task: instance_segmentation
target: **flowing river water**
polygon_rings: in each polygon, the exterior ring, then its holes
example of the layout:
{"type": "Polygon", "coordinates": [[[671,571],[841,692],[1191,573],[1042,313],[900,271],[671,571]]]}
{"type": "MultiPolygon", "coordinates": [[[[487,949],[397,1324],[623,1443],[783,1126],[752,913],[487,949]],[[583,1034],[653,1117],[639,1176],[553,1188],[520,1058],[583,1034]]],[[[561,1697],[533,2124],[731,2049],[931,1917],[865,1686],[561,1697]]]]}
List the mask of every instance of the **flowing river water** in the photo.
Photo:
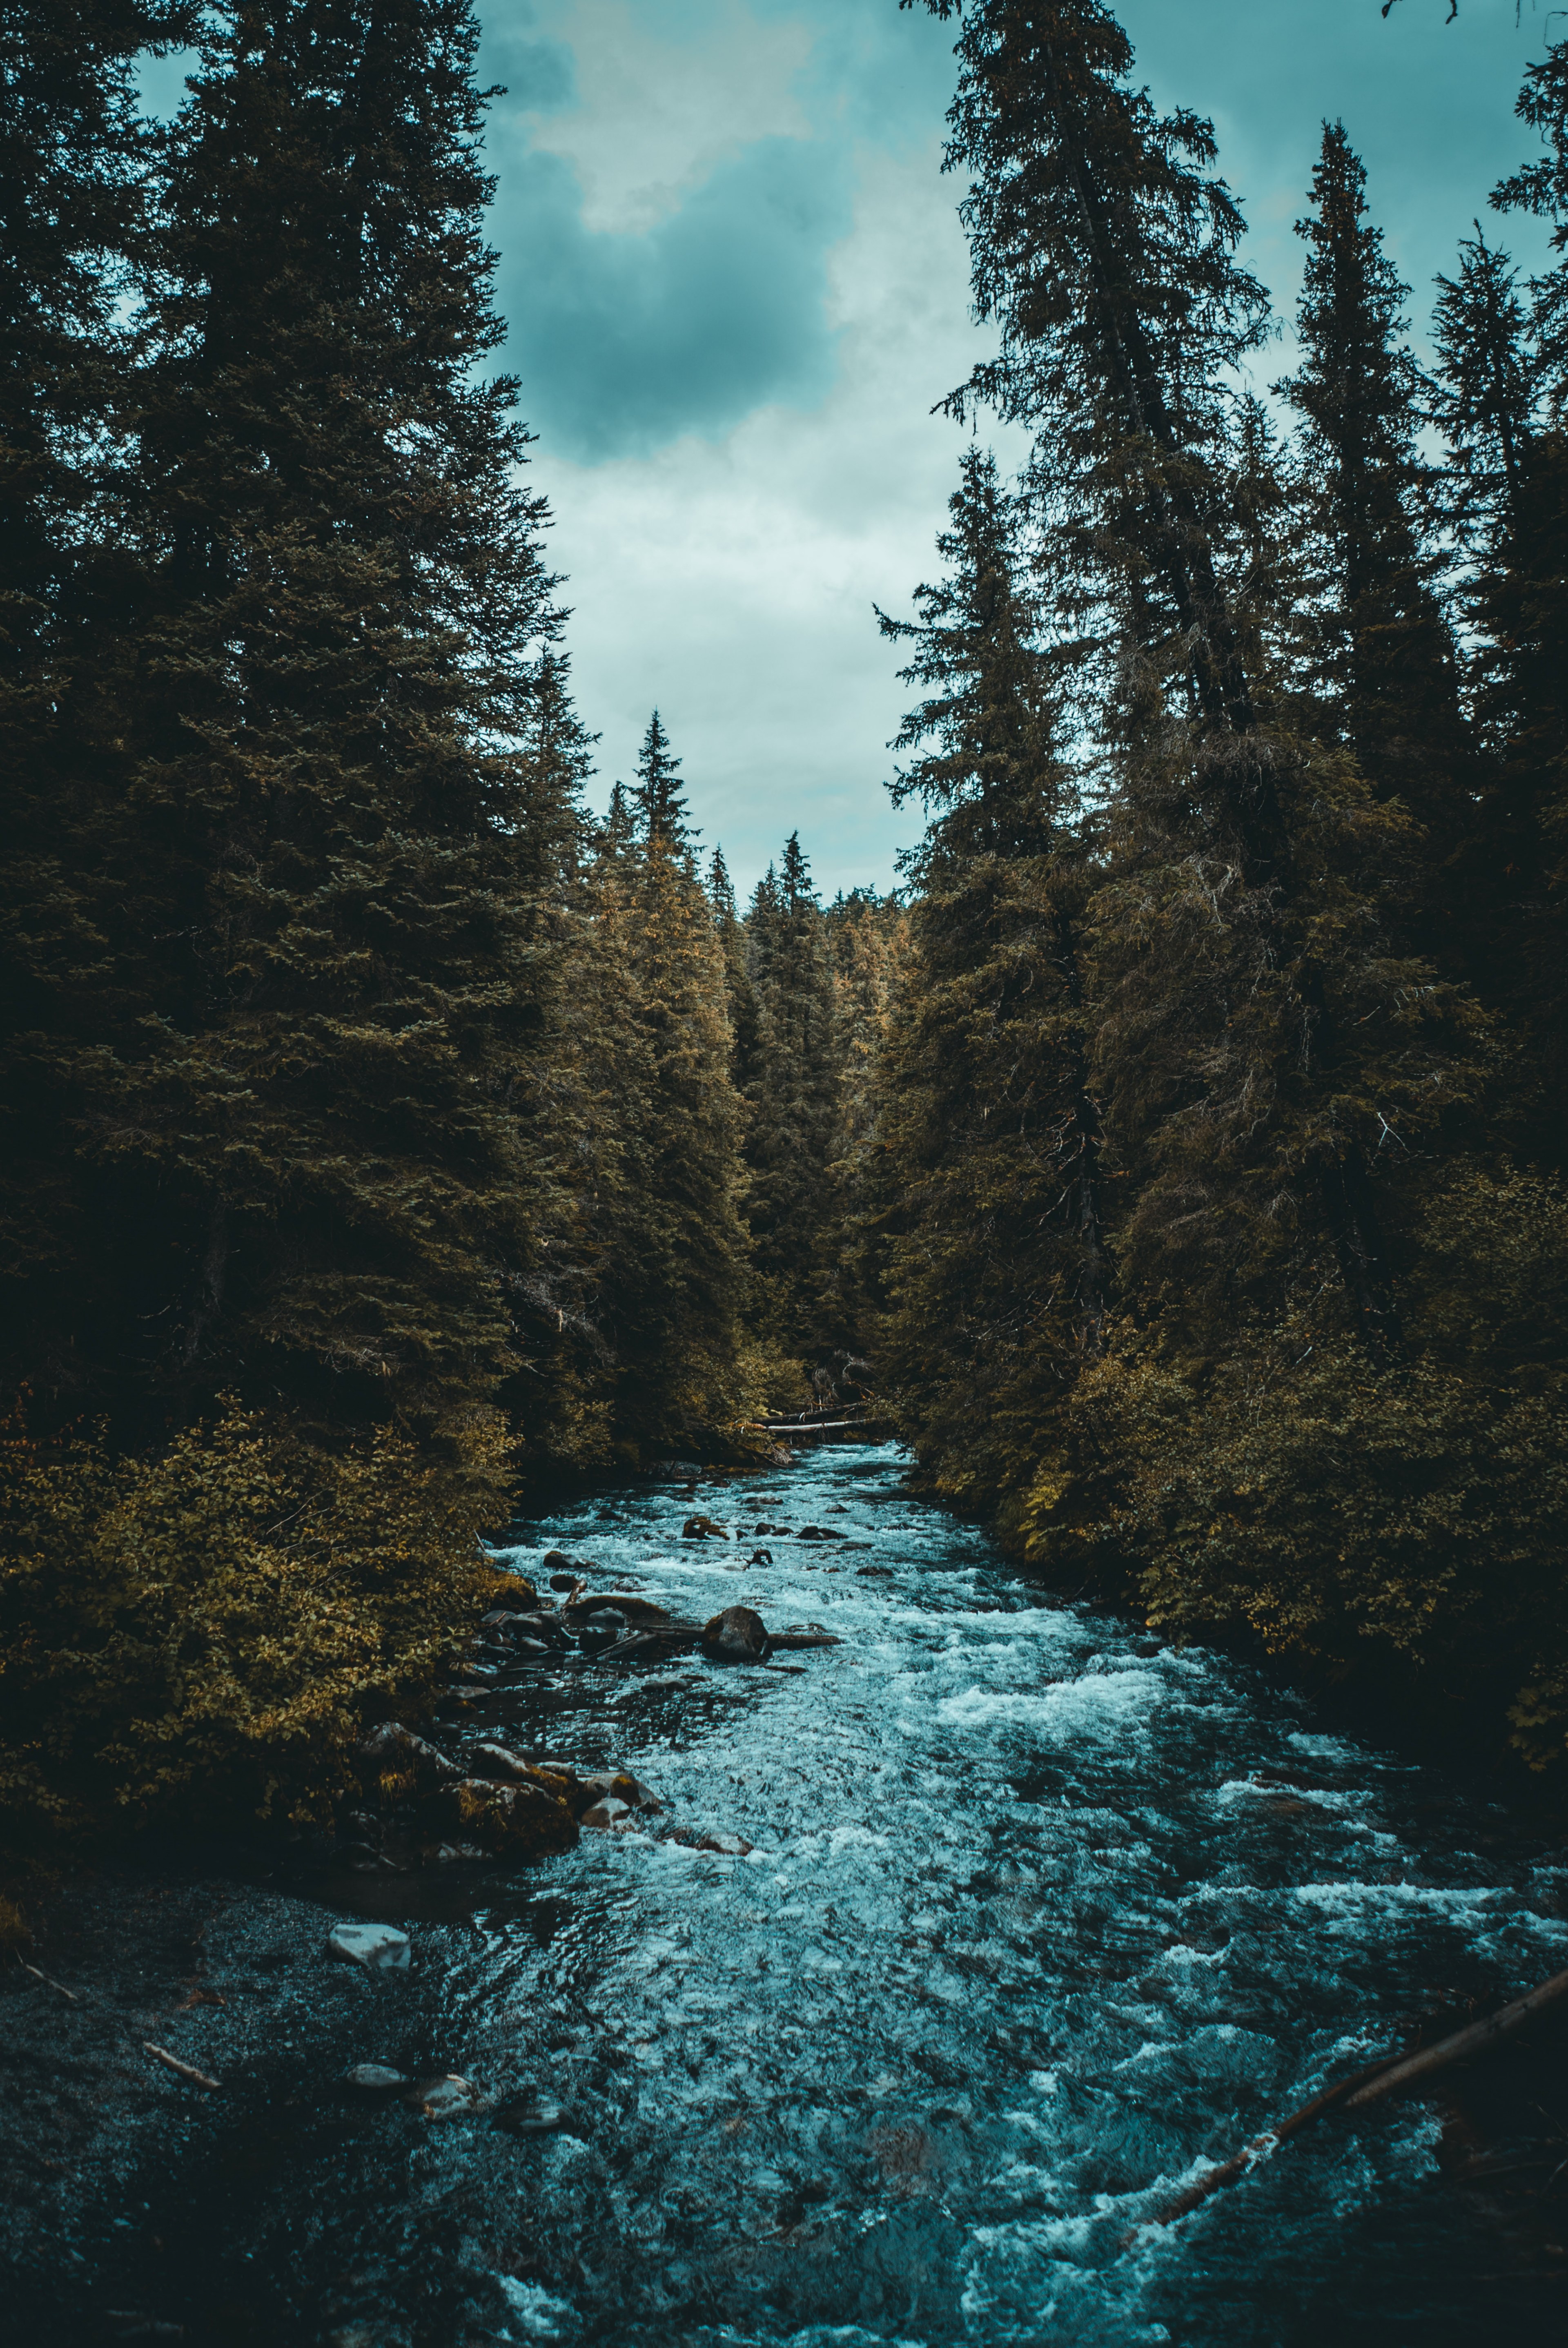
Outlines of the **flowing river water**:
{"type": "Polygon", "coordinates": [[[826,1449],[766,1478],[601,1495],[539,1526],[499,1560],[533,1572],[551,1546],[595,1563],[594,1588],[635,1590],[687,1616],[749,1601],[773,1628],[816,1622],[844,1643],[752,1669],[680,1660],[636,1671],[574,1662],[487,1693],[459,1725],[590,1768],[629,1765],[666,1810],[537,1867],[367,1884],[363,1907],[408,1925],[413,1973],[370,1983],[346,2056],[461,2072],[492,2100],[490,2111],[441,2122],[330,2096],[295,2117],[211,2224],[292,2316],[265,2336],[373,2348],[541,2341],[632,2348],[870,2348],[873,2343],[1186,2343],[1218,2348],[1503,2342],[1552,2335],[1539,2252],[1515,2258],[1485,2200],[1456,2192],[1440,2166],[1440,2106],[1419,2101],[1322,2124],[1173,2230],[1144,2222],[1204,2168],[1433,2011],[1522,1988],[1568,1963],[1563,1858],[1512,1825],[1483,1791],[1325,1729],[1305,1703],[1210,1651],[1176,1652],[1105,1611],[1053,1598],[1019,1578],[983,1534],[909,1497],[897,1452],[826,1449]],[[764,1535],[772,1563],[747,1565],[761,1522],[840,1531],[842,1545],[764,1535]],[[680,1538],[695,1507],[744,1533],[733,1543],[680,1538]],[[559,2106],[559,2126],[520,2134],[507,2117],[538,2097],[559,2106]],[[714,1834],[742,1838],[743,1855],[696,1848],[714,1834]]]}

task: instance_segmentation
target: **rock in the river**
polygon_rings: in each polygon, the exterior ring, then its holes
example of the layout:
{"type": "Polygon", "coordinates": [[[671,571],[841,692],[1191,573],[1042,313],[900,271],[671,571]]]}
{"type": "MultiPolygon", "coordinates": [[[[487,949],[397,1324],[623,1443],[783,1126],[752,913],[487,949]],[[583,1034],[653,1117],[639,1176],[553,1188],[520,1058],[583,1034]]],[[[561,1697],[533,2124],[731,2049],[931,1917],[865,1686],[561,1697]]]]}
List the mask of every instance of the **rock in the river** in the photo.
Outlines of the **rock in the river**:
{"type": "Polygon", "coordinates": [[[428,2118],[438,2119],[472,2116],[490,2109],[489,2098],[472,2082],[457,2075],[443,2075],[420,2081],[410,2099],[428,2118]]]}
{"type": "Polygon", "coordinates": [[[432,1745],[402,1724],[389,1720],[368,1732],[356,1751],[363,1773],[376,1780],[419,1791],[456,1777],[460,1774],[456,1765],[432,1745]]]}
{"type": "Polygon", "coordinates": [[[597,1654],[624,1637],[630,1629],[627,1618],[617,1610],[606,1606],[580,1622],[579,1641],[585,1654],[597,1654]]]}
{"type": "Polygon", "coordinates": [[[550,2132],[561,2127],[564,2116],[561,2106],[538,2095],[524,2094],[501,2106],[496,2115],[496,2125],[505,2131],[517,2136],[533,2136],[550,2132]]]}
{"type": "Polygon", "coordinates": [[[755,1566],[771,1565],[774,1561],[772,1552],[764,1548],[759,1548],[751,1554],[747,1563],[755,1566]]]}
{"type": "Polygon", "coordinates": [[[408,2087],[412,2083],[408,2075],[387,2065],[367,2062],[352,2066],[343,2075],[345,2085],[369,2093],[387,2092],[408,2087]]]}
{"type": "Polygon", "coordinates": [[[605,1796],[594,1803],[581,1814],[580,1824],[587,1828],[609,1829],[630,1820],[632,1815],[630,1804],[613,1797],[605,1796]]]}
{"type": "Polygon", "coordinates": [[[686,1519],[683,1528],[683,1537],[688,1540],[729,1539],[725,1529],[705,1514],[696,1514],[686,1519]]]}
{"type": "Polygon", "coordinates": [[[609,1772],[582,1776],[577,1782],[580,1790],[591,1799],[611,1797],[638,1810],[658,1812],[664,1807],[651,1790],[628,1772],[609,1772]]]}
{"type": "Polygon", "coordinates": [[[412,1959],[409,1935],[396,1928],[383,1924],[345,1921],[333,1926],[326,1942],[328,1952],[358,1964],[367,1970],[408,1970],[412,1959]]]}
{"type": "Polygon", "coordinates": [[[702,1652],[712,1661],[735,1663],[763,1662],[771,1652],[771,1643],[762,1618],[749,1608],[737,1605],[726,1609],[705,1623],[702,1635],[702,1652]]]}
{"type": "Polygon", "coordinates": [[[841,1542],[846,1540],[845,1535],[837,1530],[807,1524],[801,1528],[796,1536],[798,1540],[810,1542],[841,1542]]]}
{"type": "Polygon", "coordinates": [[[743,1837],[729,1831],[717,1831],[702,1837],[694,1847],[699,1849],[731,1856],[746,1856],[752,1852],[753,1846],[743,1837]]]}
{"type": "Polygon", "coordinates": [[[457,1781],[425,1807],[430,1820],[446,1827],[456,1841],[477,1847],[485,1855],[528,1859],[558,1855],[574,1847],[578,1839],[577,1825],[569,1805],[534,1776],[513,1783],[494,1783],[476,1777],[457,1781]]]}

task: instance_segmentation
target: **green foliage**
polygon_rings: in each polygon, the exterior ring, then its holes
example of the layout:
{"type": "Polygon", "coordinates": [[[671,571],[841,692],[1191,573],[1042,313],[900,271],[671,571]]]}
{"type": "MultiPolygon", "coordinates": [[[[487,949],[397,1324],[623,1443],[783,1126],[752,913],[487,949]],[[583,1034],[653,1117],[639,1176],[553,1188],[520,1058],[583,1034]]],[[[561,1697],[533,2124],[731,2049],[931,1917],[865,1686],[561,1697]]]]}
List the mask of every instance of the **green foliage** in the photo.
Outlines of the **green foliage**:
{"type": "MultiPolygon", "coordinates": [[[[1362,167],[1331,126],[1312,191],[1293,441],[1282,448],[1235,370],[1269,328],[1260,289],[1235,263],[1242,225],[1205,122],[1153,109],[1121,27],[1099,0],[979,0],[960,13],[948,165],[965,171],[975,294],[1001,346],[948,406],[985,399],[1035,437],[1015,504],[971,455],[938,588],[922,589],[912,679],[925,691],[897,746],[920,755],[893,788],[926,796],[933,821],[913,862],[912,958],[876,1096],[877,1260],[896,1406],[933,1487],[991,1516],[1017,1551],[1056,1577],[1119,1591],[1178,1634],[1241,1627],[1279,1653],[1460,1705],[1539,1764],[1562,1756],[1568,1718],[1568,1431],[1560,1365],[1568,1353],[1568,1203],[1556,1185],[1564,1082],[1561,827],[1563,502],[1554,487],[1568,275],[1555,269],[1522,308],[1505,262],[1478,240],[1440,296],[1439,386],[1427,385],[1403,343],[1402,288],[1367,215],[1362,167]],[[1444,600],[1446,562],[1468,564],[1469,677],[1444,600]],[[1440,496],[1420,438],[1437,414],[1459,458],[1440,496]],[[1523,1143],[1542,1170],[1513,1170],[1501,1153],[1523,1143]]],[[[1522,108],[1549,153],[1499,193],[1568,227],[1568,44],[1532,71],[1522,108]]]]}
{"type": "Polygon", "coordinates": [[[231,1405],[217,1422],[187,1427],[162,1449],[133,1457],[80,1434],[41,1444],[15,1425],[0,1450],[0,1801],[15,1838],[35,1843],[62,1832],[100,1832],[159,1818],[315,1817],[348,1783],[348,1753],[367,1719],[426,1698],[461,1645],[494,1576],[479,1560],[477,1533],[501,1511],[509,1466],[505,1426],[496,1413],[476,1412],[442,1460],[387,1429],[330,1454],[303,1447],[286,1425],[231,1405]]]}
{"type": "Polygon", "coordinates": [[[833,1263],[840,1233],[834,1175],[840,1107],[841,1062],[832,960],[827,930],[797,835],[792,833],[776,870],[772,867],[757,889],[745,922],[745,973],[756,1010],[756,1040],[746,1090],[747,1213],[753,1242],[756,1290],[763,1321],[785,1349],[822,1360],[847,1335],[833,1308],[833,1263]]]}

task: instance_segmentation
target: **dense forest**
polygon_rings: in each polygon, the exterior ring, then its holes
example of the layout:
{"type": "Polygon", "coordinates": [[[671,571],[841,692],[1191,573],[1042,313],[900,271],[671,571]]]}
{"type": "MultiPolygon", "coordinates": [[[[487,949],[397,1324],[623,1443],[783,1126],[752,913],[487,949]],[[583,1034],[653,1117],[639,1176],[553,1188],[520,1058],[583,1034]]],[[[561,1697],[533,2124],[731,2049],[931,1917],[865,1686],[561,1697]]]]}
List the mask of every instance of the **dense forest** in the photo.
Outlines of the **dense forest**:
{"type": "MultiPolygon", "coordinates": [[[[771,1410],[871,1393],[929,1489],[989,1519],[1031,1570],[1132,1601],[1171,1634],[1240,1633],[1302,1667],[1459,1707],[1493,1746],[1560,1761],[1568,1730],[1568,1210],[1563,884],[1568,870],[1568,261],[1528,282],[1479,227],[1439,284],[1423,367],[1357,154],[1331,123],[1305,202],[1296,372],[1267,386],[1268,296],[1236,257],[1245,225],[1204,119],[1156,111],[1115,18],[1093,0],[926,0],[958,33],[948,156],[997,355],[948,405],[1026,427],[1033,455],[1015,481],[974,441],[914,618],[881,617],[912,696],[892,789],[928,817],[897,894],[821,897],[793,833],[745,908],[690,820],[680,757],[658,713],[601,819],[515,381],[499,375],[470,0],[4,0],[0,607],[5,1353],[0,1796],[23,1835],[179,1812],[313,1814],[372,1705],[436,1688],[487,1585],[481,1544],[530,1491],[684,1457],[743,1466],[771,1410]],[[141,112],[139,60],[192,44],[200,58],[172,123],[141,112]]],[[[1519,109],[1534,148],[1491,201],[1568,229],[1568,42],[1530,70],[1519,109]]]]}

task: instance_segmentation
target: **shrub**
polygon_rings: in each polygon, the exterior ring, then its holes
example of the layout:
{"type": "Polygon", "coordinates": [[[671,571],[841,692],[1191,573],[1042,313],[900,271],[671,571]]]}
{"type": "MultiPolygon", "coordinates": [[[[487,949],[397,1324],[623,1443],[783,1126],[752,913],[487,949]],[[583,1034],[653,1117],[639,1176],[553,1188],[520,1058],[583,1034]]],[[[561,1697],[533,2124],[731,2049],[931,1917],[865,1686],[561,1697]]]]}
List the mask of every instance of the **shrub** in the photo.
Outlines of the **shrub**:
{"type": "Polygon", "coordinates": [[[0,1448],[0,1799],[15,1845],[160,1817],[319,1818],[347,1783],[347,1756],[369,1715],[422,1701],[439,1680],[495,1578],[477,1549],[481,1522],[494,1521],[507,1457],[499,1417],[482,1412],[439,1452],[387,1429],[325,1456],[261,1414],[230,1406],[217,1423],[184,1430],[154,1455],[114,1457],[101,1438],[79,1433],[43,1445],[14,1423],[0,1448]]]}

